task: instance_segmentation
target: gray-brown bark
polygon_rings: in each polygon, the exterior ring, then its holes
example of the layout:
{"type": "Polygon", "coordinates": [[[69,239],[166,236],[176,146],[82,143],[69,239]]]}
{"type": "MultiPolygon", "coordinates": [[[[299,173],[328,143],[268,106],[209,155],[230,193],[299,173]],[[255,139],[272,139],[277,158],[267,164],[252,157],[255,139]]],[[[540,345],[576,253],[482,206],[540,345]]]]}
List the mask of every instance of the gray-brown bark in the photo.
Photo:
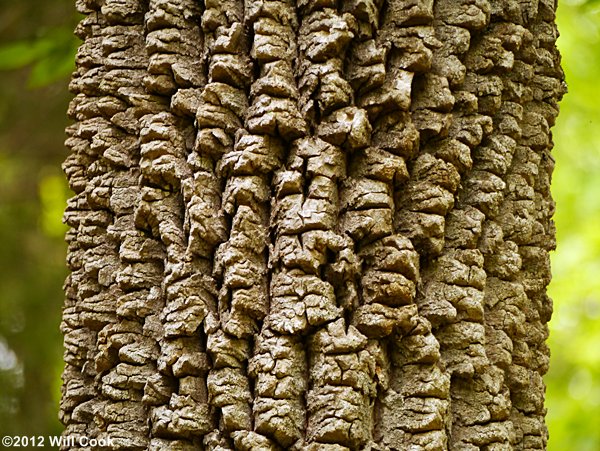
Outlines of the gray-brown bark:
{"type": "Polygon", "coordinates": [[[554,22],[555,0],[298,0],[205,0],[77,0],[78,10],[86,15],[76,32],[83,39],[71,88],[76,95],[69,112],[75,123],[68,129],[70,154],[64,166],[74,195],[66,211],[69,268],[63,324],[66,352],[61,416],[66,434],[113,439],[114,449],[299,450],[338,450],[545,449],[543,376],[548,367],[547,326],[552,308],[545,289],[550,277],[548,251],[555,247],[549,183],[553,165],[550,135],[563,89],[554,22]]]}

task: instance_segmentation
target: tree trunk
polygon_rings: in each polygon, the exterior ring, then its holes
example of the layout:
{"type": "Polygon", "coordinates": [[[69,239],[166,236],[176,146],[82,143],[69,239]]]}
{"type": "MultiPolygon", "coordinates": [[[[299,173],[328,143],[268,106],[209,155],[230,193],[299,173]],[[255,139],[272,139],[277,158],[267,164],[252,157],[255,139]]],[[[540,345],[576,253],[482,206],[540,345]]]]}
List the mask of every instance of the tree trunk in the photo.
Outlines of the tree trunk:
{"type": "Polygon", "coordinates": [[[547,324],[553,308],[545,290],[550,278],[548,252],[555,246],[549,185],[553,164],[550,133],[564,87],[556,47],[555,0],[254,0],[77,0],[78,10],[86,15],[76,32],[84,40],[77,57],[67,143],[72,152],[63,166],[75,193],[66,210],[69,275],[62,327],[66,351],[61,417],[66,435],[111,440],[111,450],[474,450],[545,449],[546,441],[543,375],[548,371],[547,324]]]}

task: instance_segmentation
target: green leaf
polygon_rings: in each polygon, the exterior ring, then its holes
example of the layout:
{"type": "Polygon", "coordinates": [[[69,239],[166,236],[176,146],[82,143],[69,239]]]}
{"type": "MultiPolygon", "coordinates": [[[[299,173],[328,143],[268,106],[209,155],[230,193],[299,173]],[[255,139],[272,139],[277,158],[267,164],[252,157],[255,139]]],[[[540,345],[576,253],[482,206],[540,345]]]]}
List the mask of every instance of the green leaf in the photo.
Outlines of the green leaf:
{"type": "Polygon", "coordinates": [[[62,78],[68,77],[74,68],[75,55],[79,42],[72,34],[70,28],[65,26],[52,29],[43,36],[35,40],[25,40],[15,41],[0,47],[0,70],[10,70],[33,66],[28,81],[29,88],[36,88],[47,85],[62,78]]]}
{"type": "Polygon", "coordinates": [[[39,60],[32,68],[28,81],[28,87],[33,88],[38,88],[49,84],[67,76],[74,70],[74,59],[69,55],[51,55],[47,57],[39,60]]]}
{"type": "Polygon", "coordinates": [[[5,70],[18,69],[26,66],[32,63],[42,55],[48,48],[51,43],[43,40],[33,41],[15,41],[0,47],[0,70],[5,70]]]}

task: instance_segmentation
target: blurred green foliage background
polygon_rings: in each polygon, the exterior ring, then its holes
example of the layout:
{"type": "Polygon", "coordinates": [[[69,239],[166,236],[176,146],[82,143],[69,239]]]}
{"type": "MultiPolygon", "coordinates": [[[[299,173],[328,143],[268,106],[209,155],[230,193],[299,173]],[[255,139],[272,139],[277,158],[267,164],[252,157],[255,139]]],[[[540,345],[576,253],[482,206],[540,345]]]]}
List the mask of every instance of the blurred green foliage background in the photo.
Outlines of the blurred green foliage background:
{"type": "Polygon", "coordinates": [[[553,279],[549,291],[554,301],[554,312],[550,327],[551,366],[547,378],[547,420],[550,433],[549,450],[600,451],[600,0],[559,0],[558,24],[561,35],[558,42],[569,90],[561,104],[561,112],[553,132],[555,145],[554,156],[556,163],[552,190],[557,206],[554,218],[557,229],[557,250],[552,255],[553,279]]]}
{"type": "Polygon", "coordinates": [[[60,387],[62,340],[59,328],[62,300],[61,284],[67,274],[64,266],[65,246],[63,239],[65,229],[60,220],[68,192],[60,166],[66,154],[62,144],[66,122],[65,114],[69,98],[67,87],[68,77],[74,66],[73,57],[77,42],[71,33],[77,22],[73,0],[0,0],[0,434],[50,435],[62,430],[57,415],[60,387]]]}
{"type": "MultiPolygon", "coordinates": [[[[66,275],[64,233],[61,217],[69,192],[59,165],[67,154],[62,145],[68,96],[67,85],[77,44],[72,31],[78,19],[74,12],[72,0],[0,0],[0,181],[0,434],[48,435],[58,433],[61,429],[57,416],[62,366],[62,339],[58,328],[62,301],[61,285],[66,275]]],[[[561,103],[561,113],[554,131],[556,168],[554,173],[553,194],[557,204],[556,221],[559,247],[552,257],[554,278],[549,291],[555,302],[555,313],[551,325],[551,370],[547,377],[547,419],[550,432],[549,450],[600,451],[600,263],[600,0],[560,0],[557,20],[562,38],[558,39],[570,92],[561,103]]]]}

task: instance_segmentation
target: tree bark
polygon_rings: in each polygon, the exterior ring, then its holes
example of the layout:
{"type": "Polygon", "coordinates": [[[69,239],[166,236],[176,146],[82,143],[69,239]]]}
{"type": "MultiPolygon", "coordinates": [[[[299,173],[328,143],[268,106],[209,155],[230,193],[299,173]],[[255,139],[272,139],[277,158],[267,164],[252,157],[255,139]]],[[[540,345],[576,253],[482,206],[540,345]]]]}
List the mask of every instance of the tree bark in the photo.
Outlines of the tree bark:
{"type": "Polygon", "coordinates": [[[64,168],[74,193],[66,212],[69,274],[62,327],[65,337],[65,365],[61,415],[66,435],[110,439],[114,450],[465,450],[546,449],[543,375],[548,370],[547,323],[553,310],[545,289],[550,279],[548,252],[555,246],[549,185],[553,167],[551,133],[564,87],[556,47],[555,0],[257,0],[77,0],[78,11],[86,15],[75,32],[83,39],[71,88],[74,93],[64,168]]]}

